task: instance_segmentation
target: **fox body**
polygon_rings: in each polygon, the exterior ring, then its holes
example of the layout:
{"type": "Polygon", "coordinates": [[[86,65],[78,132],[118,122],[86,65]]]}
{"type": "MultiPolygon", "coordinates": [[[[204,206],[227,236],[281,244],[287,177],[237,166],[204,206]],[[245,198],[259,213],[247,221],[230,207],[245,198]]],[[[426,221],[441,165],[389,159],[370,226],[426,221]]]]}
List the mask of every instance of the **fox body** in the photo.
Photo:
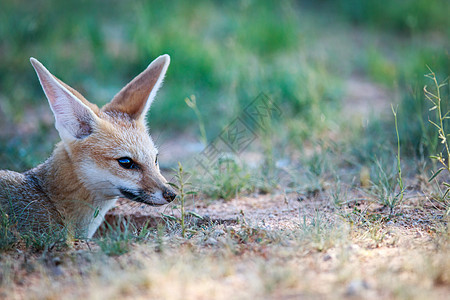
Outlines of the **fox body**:
{"type": "Polygon", "coordinates": [[[112,208],[119,197],[155,206],[169,203],[177,196],[160,172],[157,159],[158,152],[148,132],[145,121],[145,117],[167,70],[170,60],[169,55],[162,55],[153,61],[147,68],[120,91],[110,102],[100,109],[88,101],[78,92],[55,77],[39,62],[33,58],[30,59],[46,95],[55,118],[55,126],[61,138],[50,157],[42,164],[24,173],[20,173],[4,170],[0,172],[0,208],[4,214],[16,224],[19,231],[41,231],[56,227],[71,229],[76,236],[91,238],[102,222],[107,211],[112,208]]]}

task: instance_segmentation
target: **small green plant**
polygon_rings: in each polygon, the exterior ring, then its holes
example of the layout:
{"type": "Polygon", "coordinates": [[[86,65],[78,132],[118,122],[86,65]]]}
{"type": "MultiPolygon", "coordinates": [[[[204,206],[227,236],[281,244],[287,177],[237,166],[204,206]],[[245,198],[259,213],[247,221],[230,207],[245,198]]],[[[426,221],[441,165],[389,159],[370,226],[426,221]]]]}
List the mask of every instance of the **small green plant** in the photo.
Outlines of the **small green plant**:
{"type": "Polygon", "coordinates": [[[384,206],[389,208],[389,215],[393,216],[395,208],[400,204],[403,199],[402,193],[405,191],[399,188],[399,182],[398,177],[396,181],[394,167],[389,167],[383,166],[383,163],[378,159],[376,159],[373,172],[375,173],[374,180],[371,184],[372,186],[368,192],[376,201],[384,206]]]}
{"type": "Polygon", "coordinates": [[[397,112],[391,104],[391,108],[394,116],[395,127],[397,140],[397,156],[396,154],[397,162],[397,181],[399,189],[399,190],[398,194],[394,197],[395,203],[390,203],[391,213],[392,215],[393,206],[394,208],[397,204],[401,204],[403,200],[404,196],[404,186],[403,182],[401,165],[400,140],[399,132],[398,127],[397,112]]]}
{"type": "Polygon", "coordinates": [[[395,166],[391,168],[386,168],[380,159],[375,160],[375,179],[369,192],[369,193],[376,198],[377,202],[389,208],[389,217],[394,216],[394,209],[402,203],[404,198],[404,187],[401,164],[401,155],[400,138],[398,129],[397,112],[391,105],[391,107],[394,117],[394,121],[397,140],[397,150],[395,166]]]}
{"type": "Polygon", "coordinates": [[[181,217],[180,221],[181,229],[181,234],[184,239],[185,236],[186,229],[185,222],[185,200],[186,192],[185,188],[189,183],[185,181],[185,173],[183,172],[183,168],[180,162],[179,164],[176,176],[178,183],[178,187],[176,184],[175,186],[179,191],[180,207],[181,217]]]}
{"type": "Polygon", "coordinates": [[[339,208],[346,203],[348,203],[348,193],[346,189],[344,188],[343,190],[344,184],[338,175],[335,179],[335,182],[329,190],[328,193],[332,204],[335,208],[339,208]]]}
{"type": "MultiPolygon", "coordinates": [[[[333,246],[335,240],[338,235],[336,230],[334,224],[327,220],[317,211],[309,220],[304,214],[303,218],[300,218],[299,227],[299,234],[300,242],[304,242],[310,245],[318,251],[323,251],[328,249],[333,246]]],[[[300,215],[301,213],[300,209],[299,211],[300,215]]]]}
{"type": "MultiPolygon", "coordinates": [[[[434,92],[430,91],[426,85],[424,87],[424,92],[425,96],[433,105],[430,109],[430,111],[436,111],[436,121],[429,120],[429,122],[435,126],[438,131],[438,136],[444,149],[436,155],[429,156],[430,158],[439,162],[441,166],[431,177],[429,180],[430,182],[438,176],[443,170],[450,174],[450,165],[449,161],[450,157],[450,152],[449,143],[447,138],[449,134],[446,132],[445,121],[450,118],[450,111],[443,113],[442,100],[440,89],[447,84],[445,83],[439,83],[434,72],[430,69],[430,73],[424,76],[432,80],[435,90],[434,92]]],[[[446,215],[450,214],[450,205],[449,198],[450,184],[447,182],[443,182],[445,190],[442,195],[441,200],[444,204],[446,208],[446,215]]]]}
{"type": "Polygon", "coordinates": [[[184,239],[186,235],[187,230],[188,232],[186,218],[188,214],[195,217],[203,218],[197,214],[193,212],[186,212],[186,197],[190,195],[194,195],[197,193],[191,189],[192,184],[188,181],[190,174],[184,170],[182,165],[179,161],[175,176],[177,184],[173,183],[168,183],[179,191],[178,197],[180,201],[180,219],[178,220],[171,216],[164,216],[167,218],[172,219],[179,222],[181,229],[181,234],[184,239]]]}
{"type": "Polygon", "coordinates": [[[242,193],[252,191],[255,187],[251,181],[251,173],[246,170],[238,163],[234,157],[230,156],[224,156],[219,159],[216,166],[210,170],[211,178],[207,183],[204,183],[202,191],[207,195],[215,199],[220,199],[229,200],[236,197],[242,193]]]}
{"type": "Polygon", "coordinates": [[[373,221],[371,225],[369,226],[368,231],[369,237],[374,241],[375,245],[376,249],[377,248],[381,245],[384,240],[386,236],[385,232],[383,231],[382,220],[377,220],[379,221],[373,221]]]}

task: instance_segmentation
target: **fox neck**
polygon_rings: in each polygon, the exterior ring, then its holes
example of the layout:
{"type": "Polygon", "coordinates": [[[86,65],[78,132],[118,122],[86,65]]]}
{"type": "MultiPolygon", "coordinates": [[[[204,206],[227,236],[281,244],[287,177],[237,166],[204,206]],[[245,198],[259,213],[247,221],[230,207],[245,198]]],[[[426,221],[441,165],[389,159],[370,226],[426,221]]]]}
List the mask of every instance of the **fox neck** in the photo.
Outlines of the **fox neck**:
{"type": "Polygon", "coordinates": [[[64,144],[61,141],[56,147],[51,157],[44,163],[32,170],[35,175],[41,180],[43,188],[60,213],[64,218],[67,225],[74,228],[75,234],[90,238],[95,232],[102,222],[105,214],[109,209],[113,207],[118,197],[114,195],[106,195],[102,192],[102,188],[87,185],[81,177],[79,170],[71,157],[64,144]]]}

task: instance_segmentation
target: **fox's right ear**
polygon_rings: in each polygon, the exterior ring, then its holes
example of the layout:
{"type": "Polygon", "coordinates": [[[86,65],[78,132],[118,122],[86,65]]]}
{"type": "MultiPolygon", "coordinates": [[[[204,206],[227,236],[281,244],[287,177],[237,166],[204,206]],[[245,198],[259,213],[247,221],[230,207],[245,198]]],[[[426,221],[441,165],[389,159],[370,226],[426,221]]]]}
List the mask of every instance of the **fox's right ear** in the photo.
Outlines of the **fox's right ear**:
{"type": "Polygon", "coordinates": [[[82,102],[88,102],[84,98],[80,99],[81,95],[73,89],[55,77],[36,59],[30,57],[30,61],[34,68],[48,100],[51,108],[55,117],[55,126],[59,133],[62,140],[71,141],[77,139],[83,139],[92,133],[96,124],[98,123],[99,119],[91,108],[82,102]]]}
{"type": "Polygon", "coordinates": [[[121,112],[126,114],[136,120],[143,120],[153,101],[158,90],[162,84],[163,79],[170,63],[170,56],[166,54],[158,57],[141,73],[137,76],[120,91],[111,101],[102,108],[102,111],[107,112],[121,112]]]}

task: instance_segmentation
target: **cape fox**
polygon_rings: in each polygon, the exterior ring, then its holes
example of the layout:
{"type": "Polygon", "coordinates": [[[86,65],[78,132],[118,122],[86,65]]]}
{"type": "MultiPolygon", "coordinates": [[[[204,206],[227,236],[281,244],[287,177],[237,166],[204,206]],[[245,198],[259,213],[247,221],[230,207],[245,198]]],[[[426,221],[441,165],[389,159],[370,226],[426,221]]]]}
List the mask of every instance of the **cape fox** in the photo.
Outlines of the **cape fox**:
{"type": "Polygon", "coordinates": [[[70,228],[75,236],[91,238],[102,222],[107,211],[112,208],[119,197],[155,206],[166,204],[174,200],[176,194],[161,174],[158,165],[158,151],[148,133],[145,121],[145,117],[167,70],[170,60],[169,55],[162,55],[157,58],[140,74],[129,83],[107,104],[100,109],[88,101],[78,92],[54,76],[35,58],[30,59],[47,98],[55,118],[55,126],[59,133],[61,140],[56,146],[51,156],[42,164],[24,173],[0,170],[0,207],[3,215],[14,221],[19,231],[28,231],[38,232],[54,226],[70,228]]]}

